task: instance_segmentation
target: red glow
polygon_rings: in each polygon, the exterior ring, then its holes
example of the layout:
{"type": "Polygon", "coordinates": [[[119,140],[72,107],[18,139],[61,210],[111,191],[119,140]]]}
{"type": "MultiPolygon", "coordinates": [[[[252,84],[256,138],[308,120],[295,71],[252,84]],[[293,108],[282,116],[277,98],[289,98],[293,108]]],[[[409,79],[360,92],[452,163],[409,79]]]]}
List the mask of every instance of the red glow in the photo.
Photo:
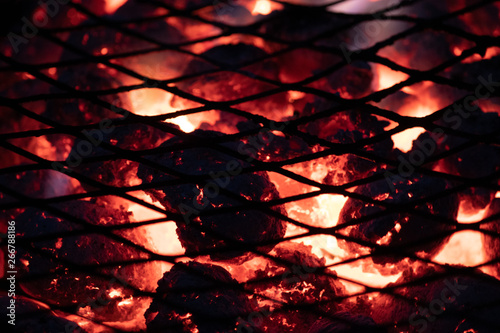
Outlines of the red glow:
{"type": "MultiPolygon", "coordinates": [[[[91,217],[96,231],[106,228],[123,239],[106,241],[105,233],[82,236],[69,245],[65,237],[59,235],[41,248],[67,260],[72,250],[82,254],[83,265],[99,264],[99,273],[126,276],[126,283],[104,286],[88,272],[70,277],[59,262],[49,268],[58,273],[39,285],[24,285],[21,290],[32,297],[47,296],[47,303],[62,307],[64,301],[79,307],[70,315],[58,310],[50,311],[92,333],[116,330],[150,331],[150,321],[169,318],[155,302],[166,272],[176,273],[177,264],[184,262],[218,265],[243,287],[240,302],[275,310],[287,302],[311,294],[309,301],[323,300],[324,295],[335,291],[342,299],[333,310],[364,311],[377,319],[374,305],[382,294],[364,294],[370,288],[381,288],[434,265],[480,266],[492,258],[483,219],[492,215],[493,187],[465,190],[439,202],[416,203],[417,209],[433,215],[454,222],[444,225],[442,239],[408,245],[408,240],[434,229],[423,214],[412,221],[412,212],[390,211],[392,202],[424,199],[435,187],[453,191],[456,177],[466,176],[458,167],[480,169],[482,162],[463,154],[436,162],[425,160],[429,175],[417,168],[406,177],[398,167],[398,188],[389,182],[377,183],[400,158],[409,157],[420,143],[413,141],[432,127],[425,118],[463,96],[466,86],[446,84],[446,80],[475,80],[464,68],[481,71],[480,63],[495,64],[500,48],[490,47],[434,74],[442,78],[421,76],[428,81],[418,82],[404,73],[425,72],[437,62],[463,55],[474,43],[452,36],[443,36],[429,27],[421,36],[423,45],[441,45],[426,58],[416,36],[399,40],[376,52],[386,65],[358,58],[348,65],[337,53],[329,51],[333,26],[323,31],[311,21],[302,30],[302,4],[328,5],[327,20],[335,9],[359,13],[384,7],[387,3],[379,0],[347,1],[343,2],[290,0],[295,6],[271,0],[226,1],[214,10],[212,1],[166,1],[161,11],[123,0],[97,0],[91,10],[95,15],[144,14],[144,23],[128,22],[123,25],[137,33],[127,39],[122,32],[106,32],[74,8],[67,9],[67,24],[90,23],[92,28],[76,34],[73,27],[59,35],[67,43],[77,40],[83,50],[88,50],[95,62],[89,65],[64,53],[61,67],[55,62],[41,65],[41,72],[52,80],[43,80],[34,72],[3,70],[13,87],[5,97],[32,112],[20,115],[4,107],[13,124],[1,129],[10,142],[27,154],[7,150],[4,167],[22,165],[23,172],[16,172],[11,188],[28,184],[34,198],[60,205],[59,197],[71,195],[77,203],[87,207],[78,214],[91,217]],[[214,175],[214,170],[234,162],[243,169],[209,183],[223,192],[235,185],[234,201],[255,203],[259,208],[240,208],[227,193],[206,205],[213,210],[182,223],[179,201],[198,207],[212,195],[199,179],[214,175]],[[263,281],[274,273],[287,272],[280,260],[289,256],[332,274],[325,286],[316,272],[291,287],[278,275],[274,282],[263,281]],[[99,144],[81,143],[81,134],[68,131],[101,125],[100,118],[113,119],[113,134],[92,132],[103,139],[99,144]],[[193,231],[192,221],[210,229],[221,221],[221,230],[252,249],[216,251],[226,240],[210,235],[203,227],[193,231]],[[90,150],[71,168],[30,173],[30,162],[71,162],[70,156],[84,146],[90,150]],[[305,43],[288,49],[288,35],[318,34],[314,47],[305,43]],[[89,291],[108,301],[100,309],[76,299],[89,291]],[[273,20],[294,12],[298,7],[301,15],[290,25],[272,26],[273,20]],[[79,90],[73,96],[49,86],[54,80],[79,90]],[[219,147],[196,146],[193,133],[210,143],[227,138],[219,147]],[[263,210],[271,207],[276,226],[267,228],[263,210]],[[406,129],[390,136],[386,133],[400,122],[406,129]],[[111,155],[104,141],[128,155],[111,155]],[[130,118],[119,116],[116,106],[131,111],[130,118]],[[33,87],[37,104],[23,93],[33,87]],[[109,263],[116,253],[130,259],[109,263]],[[251,226],[243,228],[239,223],[248,215],[251,226]],[[255,230],[257,242],[244,239],[255,230]],[[230,23],[239,26],[237,34],[231,34],[230,23]],[[361,110],[367,99],[372,113],[361,110]],[[211,251],[198,250],[204,240],[211,251]],[[60,134],[51,122],[65,126],[60,134]],[[218,209],[233,209],[217,217],[218,209]],[[130,241],[140,248],[126,249],[130,241]],[[248,33],[255,24],[260,30],[248,33]],[[169,146],[181,142],[183,148],[169,146]]],[[[46,212],[32,219],[36,228],[64,225],[60,232],[79,231],[73,222],[46,212]]],[[[477,122],[486,127],[500,112],[499,102],[493,98],[476,102],[487,116],[477,122]]],[[[484,12],[457,18],[474,33],[485,32],[486,25],[473,19],[489,16],[484,12]]],[[[170,316],[182,323],[184,331],[199,332],[195,311],[170,316]]],[[[427,155],[447,150],[456,143],[437,138],[427,155]]],[[[36,271],[35,255],[29,253],[18,261],[24,271],[36,271]]],[[[281,322],[281,331],[295,332],[290,316],[281,322]]],[[[336,46],[358,36],[344,34],[335,39],[336,46]]],[[[210,296],[210,307],[226,296],[218,292],[210,296]]],[[[498,277],[495,267],[480,267],[483,272],[498,277]]],[[[182,297],[199,300],[201,293],[184,293],[182,297]]],[[[33,17],[39,20],[47,13],[37,8],[33,17]]],[[[26,207],[5,215],[30,213],[26,207]]],[[[0,199],[10,205],[12,199],[0,192],[0,199]]],[[[199,283],[186,278],[181,283],[199,283]]]]}

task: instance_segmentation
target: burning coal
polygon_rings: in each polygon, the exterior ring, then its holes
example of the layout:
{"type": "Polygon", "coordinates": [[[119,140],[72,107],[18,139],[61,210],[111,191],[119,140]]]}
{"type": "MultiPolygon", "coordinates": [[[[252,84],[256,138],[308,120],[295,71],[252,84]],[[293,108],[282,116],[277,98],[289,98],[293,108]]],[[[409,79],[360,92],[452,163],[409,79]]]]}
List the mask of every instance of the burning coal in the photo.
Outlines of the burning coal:
{"type": "Polygon", "coordinates": [[[212,1],[58,0],[25,6],[10,5],[12,17],[1,16],[4,39],[0,44],[0,153],[0,232],[14,236],[2,238],[2,276],[10,275],[9,286],[0,296],[1,305],[14,304],[18,330],[105,332],[291,332],[296,333],[413,332],[499,332],[500,263],[499,144],[499,5],[497,1],[372,1],[246,0],[212,1]]]}
{"type": "MultiPolygon", "coordinates": [[[[259,251],[269,251],[273,245],[258,245],[262,243],[281,239],[285,233],[285,226],[280,218],[255,208],[244,208],[244,203],[252,202],[261,203],[278,199],[278,194],[275,187],[264,172],[250,173],[243,173],[243,168],[250,166],[244,161],[233,158],[228,154],[209,148],[198,147],[175,151],[177,145],[190,142],[175,138],[165,142],[160,148],[170,148],[173,152],[154,156],[154,160],[175,174],[169,174],[141,166],[139,170],[139,177],[146,183],[152,184],[169,181],[173,181],[181,175],[188,177],[211,175],[214,180],[204,183],[189,183],[164,187],[157,185],[148,193],[166,208],[183,214],[184,220],[177,222],[177,233],[182,244],[189,254],[210,250],[212,259],[227,259],[246,254],[248,250],[221,252],[220,248],[240,243],[249,244],[252,248],[256,246],[259,251]],[[233,208],[234,212],[218,213],[222,208],[233,208]],[[213,213],[206,216],[201,213],[213,213]]],[[[208,131],[196,131],[192,133],[202,140],[222,138],[220,133],[208,131]]],[[[223,146],[237,153],[239,144],[232,142],[223,146]]],[[[275,213],[284,214],[285,210],[279,206],[274,209],[275,213]]]]}

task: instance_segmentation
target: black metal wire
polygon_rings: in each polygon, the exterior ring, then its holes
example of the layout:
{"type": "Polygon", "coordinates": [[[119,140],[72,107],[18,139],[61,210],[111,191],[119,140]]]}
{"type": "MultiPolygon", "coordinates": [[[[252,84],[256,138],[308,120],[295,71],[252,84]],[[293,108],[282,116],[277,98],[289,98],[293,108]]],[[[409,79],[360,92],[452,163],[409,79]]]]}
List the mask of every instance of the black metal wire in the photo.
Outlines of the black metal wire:
{"type": "MultiPolygon", "coordinates": [[[[107,185],[74,170],[65,161],[58,161],[66,174],[93,189],[86,192],[49,198],[38,198],[0,183],[0,193],[14,199],[0,201],[0,210],[7,214],[16,214],[31,207],[80,225],[81,229],[30,238],[20,237],[19,244],[30,252],[55,261],[71,270],[112,278],[98,269],[108,266],[128,265],[156,260],[174,263],[183,256],[160,255],[120,235],[116,231],[167,221],[183,222],[182,214],[157,207],[133,196],[128,192],[194,183],[204,185],[211,179],[208,173],[198,176],[188,175],[151,160],[148,156],[183,150],[192,147],[203,147],[241,161],[248,156],[227,147],[226,143],[239,141],[271,127],[272,119],[240,109],[236,105],[293,90],[319,97],[331,102],[332,108],[280,122],[284,136],[300,138],[311,147],[316,145],[322,149],[283,160],[265,162],[255,158],[242,169],[242,175],[262,171],[273,172],[319,190],[261,203],[248,201],[239,194],[221,188],[223,194],[239,202],[239,206],[222,208],[200,213],[201,217],[224,213],[235,213],[240,210],[257,210],[308,231],[301,235],[255,244],[244,245],[226,240],[229,246],[215,250],[200,251],[199,255],[212,254],[217,251],[246,250],[290,269],[293,263],[256,249],[261,245],[275,245],[284,241],[322,234],[332,235],[339,239],[369,247],[379,255],[397,253],[417,262],[442,269],[442,273],[379,289],[357,283],[365,288],[365,292],[339,297],[339,301],[379,292],[412,302],[412,300],[395,292],[397,288],[431,282],[455,274],[472,274],[475,268],[498,262],[499,257],[476,267],[461,268],[438,264],[405,248],[445,237],[463,230],[480,230],[485,234],[498,237],[497,233],[480,227],[499,217],[494,215],[476,223],[466,225],[414,208],[445,196],[479,186],[498,192],[499,171],[477,179],[431,170],[428,165],[478,145],[498,146],[498,134],[472,134],[435,124],[454,103],[464,103],[466,96],[424,118],[403,116],[372,104],[417,83],[427,81],[473,93],[477,85],[443,77],[441,73],[469,57],[492,47],[500,47],[500,36],[480,36],[448,24],[449,20],[497,2],[492,0],[477,1],[459,10],[432,19],[391,14],[393,10],[412,6],[423,1],[405,1],[371,14],[331,14],[332,18],[343,19],[346,23],[300,42],[285,41],[262,31],[261,27],[287,13],[271,14],[247,26],[237,27],[203,17],[198,11],[216,6],[215,2],[201,1],[199,6],[182,10],[175,1],[142,0],[142,2],[166,9],[168,14],[119,22],[95,14],[81,3],[71,2],[65,5],[89,18],[77,27],[40,28],[37,38],[57,45],[77,55],[76,59],[30,65],[19,60],[16,55],[0,54],[0,60],[7,65],[0,68],[0,74],[28,73],[41,83],[57,88],[58,92],[40,93],[36,91],[17,98],[0,95],[0,105],[40,124],[40,128],[0,133],[0,146],[32,162],[0,169],[0,177],[13,177],[31,172],[53,170],[53,161],[43,158],[16,144],[16,140],[61,134],[85,140],[82,130],[98,129],[100,124],[65,125],[29,109],[25,103],[72,99],[79,99],[117,114],[110,122],[115,126],[143,124],[184,140],[178,145],[130,151],[105,142],[98,147],[107,151],[104,155],[83,157],[81,165],[107,161],[128,160],[174,176],[174,180],[157,183],[118,187],[107,185]],[[365,149],[390,138],[394,134],[418,126],[430,131],[440,128],[446,135],[466,139],[463,144],[426,158],[424,163],[415,166],[415,173],[454,182],[452,187],[417,200],[401,204],[382,201],[353,192],[352,188],[382,180],[386,171],[397,173],[398,161],[365,149]],[[348,64],[340,47],[319,46],[319,40],[346,32],[361,23],[378,20],[409,22],[413,26],[367,48],[351,54],[352,60],[379,64],[408,75],[407,79],[390,87],[359,98],[349,99],[309,86],[314,82],[340,70],[348,64]],[[425,30],[447,33],[472,42],[474,46],[446,61],[427,70],[407,68],[377,54],[381,49],[425,30]],[[343,231],[347,227],[404,212],[433,221],[450,225],[453,229],[415,243],[390,248],[345,235],[343,231]],[[33,246],[33,242],[95,233],[104,235],[148,255],[148,259],[135,259],[111,264],[79,265],[33,246]],[[322,194],[339,194],[385,208],[379,211],[330,228],[314,227],[272,209],[280,205],[314,197],[322,194]],[[76,200],[100,198],[111,195],[136,203],[162,214],[162,218],[122,225],[102,226],[89,223],[83,218],[59,209],[58,205],[76,200]],[[301,130],[303,125],[353,110],[358,112],[381,117],[398,124],[394,129],[350,143],[336,143],[301,130]],[[341,61],[298,82],[285,83],[255,74],[242,69],[301,48],[341,56],[341,61]],[[282,44],[283,48],[258,59],[246,62],[235,68],[191,51],[186,47],[237,34],[243,34],[282,44]],[[175,85],[185,80],[220,72],[233,72],[274,87],[260,93],[228,101],[213,102],[181,90],[175,85]],[[300,175],[286,168],[300,162],[310,162],[322,157],[348,154],[374,162],[382,171],[338,185],[325,184],[300,175]],[[167,50],[172,50],[214,65],[216,69],[163,80],[156,80],[112,61],[167,50]],[[107,101],[106,97],[153,86],[202,106],[155,116],[143,116],[130,113],[126,119],[117,116],[129,111],[107,101]],[[207,140],[166,124],[162,121],[216,109],[254,122],[256,128],[207,140]],[[96,91],[83,91],[47,75],[44,70],[89,64],[102,65],[139,80],[138,84],[96,91]],[[89,53],[84,46],[71,45],[62,35],[81,29],[90,29],[95,27],[111,29],[154,45],[141,50],[98,56],[89,53]],[[221,29],[221,33],[199,39],[167,44],[126,26],[131,23],[146,23],[169,18],[189,19],[221,29]]],[[[301,311],[330,316],[319,307],[323,302],[319,299],[316,306],[299,307],[301,311]]],[[[329,266],[329,268],[371,257],[371,255],[362,255],[329,266]]],[[[78,307],[50,306],[68,313],[76,313],[78,307]]],[[[155,295],[133,287],[135,295],[153,296],[155,295]]],[[[326,267],[315,272],[319,276],[331,276],[326,267]]],[[[295,6],[283,1],[271,0],[287,8],[295,6]]],[[[330,5],[346,1],[334,1],[317,7],[325,9],[330,5]]],[[[245,287],[257,281],[248,281],[241,289],[252,295],[245,287]]],[[[339,275],[336,279],[347,282],[356,282],[339,275]]],[[[284,277],[280,274],[268,279],[280,280],[284,277]]],[[[214,232],[199,225],[200,230],[209,233],[214,232]]],[[[496,91],[490,95],[499,98],[500,92],[496,91]]],[[[41,278],[35,275],[26,280],[41,278]]],[[[298,306],[290,304],[288,310],[298,306]]],[[[269,297],[255,293],[261,298],[269,297]]],[[[23,296],[34,297],[23,292],[23,296]]]]}

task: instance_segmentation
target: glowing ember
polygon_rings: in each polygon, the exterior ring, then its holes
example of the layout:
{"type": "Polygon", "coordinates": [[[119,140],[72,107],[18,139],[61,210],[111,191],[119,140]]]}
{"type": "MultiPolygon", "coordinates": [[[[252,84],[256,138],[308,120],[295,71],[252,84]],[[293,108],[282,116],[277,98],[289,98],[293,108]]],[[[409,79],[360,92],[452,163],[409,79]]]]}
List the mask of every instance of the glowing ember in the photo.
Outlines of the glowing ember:
{"type": "Polygon", "coordinates": [[[481,221],[485,216],[488,210],[489,206],[483,209],[479,210],[475,211],[477,212],[468,213],[464,211],[464,203],[461,203],[460,207],[459,205],[459,210],[457,218],[457,222],[462,223],[473,223],[481,221]]]}
{"type": "MultiPolygon", "coordinates": [[[[150,116],[162,115],[182,110],[183,106],[175,107],[171,107],[171,102],[174,95],[163,90],[154,88],[152,89],[146,89],[134,90],[130,92],[130,98],[132,102],[132,112],[139,115],[150,116]]],[[[205,120],[198,115],[196,116],[178,116],[174,118],[165,120],[165,122],[173,123],[177,125],[185,132],[192,132],[205,120]]]]}
{"type": "MultiPolygon", "coordinates": [[[[351,282],[344,282],[348,292],[353,293],[363,290],[363,285],[375,287],[382,287],[398,278],[400,274],[388,275],[383,275],[379,272],[375,270],[369,271],[360,266],[360,261],[353,264],[338,264],[346,259],[357,256],[347,253],[339,247],[335,237],[328,235],[316,235],[297,239],[296,242],[312,246],[311,252],[326,260],[326,265],[335,265],[334,269],[340,277],[344,277],[351,282]]],[[[322,194],[307,200],[296,201],[286,205],[289,216],[309,225],[326,228],[336,226],[338,222],[339,213],[344,205],[348,198],[341,195],[322,194]]],[[[294,191],[287,182],[290,178],[284,178],[272,173],[271,178],[283,192],[294,191]]],[[[323,179],[328,171],[322,164],[317,164],[308,175],[309,178],[316,179],[323,179]]],[[[291,225],[287,229],[287,236],[299,235],[308,231],[291,225]]],[[[303,185],[295,184],[297,191],[307,191],[307,187],[303,185]]],[[[298,166],[291,169],[297,172],[302,167],[298,166]]]]}
{"type": "MultiPolygon", "coordinates": [[[[339,277],[346,279],[347,280],[343,281],[347,291],[352,294],[365,291],[365,286],[369,287],[378,288],[384,287],[388,284],[397,280],[401,276],[401,272],[391,275],[383,275],[376,271],[370,272],[363,267],[362,267],[359,262],[356,264],[338,264],[332,267],[337,273],[339,277]]],[[[367,260],[367,265],[373,265],[373,262],[367,260]]]]}
{"type": "Polygon", "coordinates": [[[407,74],[390,69],[390,68],[380,64],[373,64],[375,76],[375,80],[373,82],[374,87],[373,87],[375,91],[386,89],[393,86],[398,83],[402,82],[408,78],[407,74]]]}
{"type": "Polygon", "coordinates": [[[411,128],[400,132],[396,134],[395,134],[391,137],[394,143],[394,147],[399,149],[404,152],[407,152],[411,150],[413,143],[413,142],[418,136],[424,132],[425,132],[425,129],[421,127],[414,127],[416,128],[411,128]]]}
{"type": "Polygon", "coordinates": [[[132,298],[127,298],[129,299],[124,299],[124,300],[119,302],[117,305],[120,306],[124,306],[132,304],[133,301],[132,298]]]}
{"type": "MultiPolygon", "coordinates": [[[[6,82],[0,90],[5,100],[26,108],[40,102],[29,114],[8,109],[6,125],[0,124],[1,133],[10,143],[44,160],[71,163],[71,156],[80,149],[81,158],[68,173],[47,168],[32,170],[29,155],[12,150],[1,168],[23,165],[7,188],[34,192],[33,199],[49,199],[51,211],[21,208],[6,194],[0,193],[2,203],[15,208],[1,216],[2,232],[6,221],[17,219],[16,231],[39,251],[18,251],[21,289],[30,297],[44,298],[53,308],[74,309],[74,316],[41,304],[55,322],[64,318],[89,332],[146,331],[176,329],[193,332],[239,331],[317,333],[340,324],[320,313],[344,312],[339,317],[384,325],[399,333],[415,330],[404,326],[422,301],[431,302],[447,282],[433,281],[398,288],[391,285],[442,272],[440,265],[454,265],[457,271],[477,266],[493,280],[499,278],[500,266],[497,262],[499,221],[494,217],[500,210],[500,190],[481,182],[499,169],[500,148],[485,141],[443,158],[426,160],[427,174],[416,169],[389,179],[386,175],[392,160],[416,157],[415,150],[431,131],[430,122],[443,127],[443,120],[427,117],[463,97],[485,74],[491,82],[474,90],[493,96],[500,52],[486,33],[489,28],[498,36],[498,4],[449,20],[447,29],[420,28],[421,20],[401,20],[389,15],[431,15],[471,1],[428,2],[428,9],[410,1],[379,19],[377,11],[392,4],[377,0],[341,1],[322,0],[162,1],[95,0],[88,10],[112,23],[125,18],[122,29],[103,33],[99,20],[89,19],[82,33],[64,32],[64,43],[74,43],[98,60],[89,65],[66,54],[40,63],[43,75],[81,91],[77,98],[53,88],[35,72],[38,66],[22,71],[27,53],[4,50],[4,54],[19,62],[19,71],[4,68],[6,82]],[[118,116],[89,98],[95,93],[98,98],[131,111],[140,124],[118,121],[109,135],[94,131],[100,142],[96,145],[81,128],[118,116]],[[105,276],[80,271],[72,272],[58,259],[96,269],[105,276]],[[51,210],[62,208],[64,215],[77,213],[92,229],[88,234],[80,224],[51,210]],[[458,177],[482,180],[473,187],[454,192],[458,177]],[[103,142],[131,153],[125,156],[109,155],[103,142]],[[412,86],[398,87],[409,78],[403,65],[416,72],[412,86]],[[398,126],[397,121],[410,127],[388,138],[387,131],[398,126]],[[452,59],[461,60],[435,72],[424,72],[452,59]],[[416,29],[403,38],[395,31],[407,25],[416,29]],[[371,46],[395,36],[394,40],[372,53],[371,46]],[[72,194],[75,205],[56,198],[72,194]],[[293,306],[317,306],[316,311],[303,311],[293,306]],[[56,125],[41,121],[45,118],[65,126],[61,132],[56,125]],[[22,94],[35,86],[35,99],[22,94]],[[375,13],[351,17],[337,13],[375,13]],[[108,302],[97,307],[86,299],[108,302]],[[88,136],[86,143],[72,128],[88,136]],[[339,46],[349,62],[337,55],[339,46]],[[116,103],[109,91],[119,91],[116,103]],[[367,102],[379,110],[355,104],[367,102]],[[179,128],[190,135],[173,135],[179,128]],[[391,293],[371,289],[390,287],[391,293]],[[225,26],[239,26],[236,34],[225,26]],[[472,43],[476,33],[483,43],[472,43]],[[250,318],[258,313],[260,325],[250,318]],[[126,200],[124,193],[141,201],[126,200]],[[464,60],[455,57],[472,54],[464,60]]],[[[465,106],[478,107],[447,127],[463,133],[436,140],[426,156],[448,151],[500,126],[499,98],[480,98],[465,106]]],[[[466,319],[438,331],[479,332],[466,319]]],[[[476,292],[470,278],[460,278],[470,285],[461,300],[465,305],[476,292]]],[[[67,11],[69,24],[77,18],[78,6],[67,11]]],[[[35,9],[35,18],[41,19],[45,10],[35,9]]]]}
{"type": "Polygon", "coordinates": [[[112,298],[116,298],[122,296],[123,296],[123,294],[120,290],[116,289],[111,289],[109,293],[109,297],[112,298]]]}
{"type": "MultiPolygon", "coordinates": [[[[461,231],[453,234],[448,243],[439,254],[434,257],[433,261],[443,264],[459,264],[467,266],[475,266],[486,262],[486,258],[484,250],[484,245],[481,232],[473,231],[461,231]]],[[[487,212],[488,208],[486,208],[471,214],[466,214],[460,210],[456,220],[460,223],[474,223],[482,220],[487,212]]]]}
{"type": "MultiPolygon", "coordinates": [[[[145,244],[146,247],[149,248],[159,254],[166,255],[176,255],[183,254],[184,250],[181,245],[175,232],[176,228],[175,224],[171,221],[165,221],[167,222],[154,223],[137,228],[138,229],[145,229],[149,236],[150,244],[145,244]]],[[[139,222],[164,218],[165,215],[139,204],[133,204],[129,205],[129,210],[139,222]]],[[[152,199],[141,191],[142,192],[134,192],[133,195],[150,204],[157,206],[158,208],[162,208],[158,202],[153,202],[152,199]]],[[[171,265],[166,263],[162,263],[162,267],[163,269],[171,267],[171,265]]]]}
{"type": "Polygon", "coordinates": [[[110,14],[114,13],[117,9],[125,3],[128,1],[126,0],[106,0],[106,2],[105,9],[106,13],[110,14]]]}
{"type": "Polygon", "coordinates": [[[266,15],[270,14],[272,10],[271,1],[267,0],[257,0],[253,9],[252,12],[253,15],[259,14],[266,15]]]}
{"type": "Polygon", "coordinates": [[[480,232],[472,231],[461,231],[453,234],[448,243],[438,255],[432,259],[434,262],[444,264],[458,264],[472,267],[486,262],[486,258],[485,258],[482,239],[482,235],[480,232]]]}
{"type": "MultiPolygon", "coordinates": [[[[403,116],[415,117],[420,118],[425,117],[433,113],[440,108],[438,102],[434,97],[430,96],[427,90],[432,84],[427,81],[418,85],[404,87],[402,91],[408,95],[402,105],[395,105],[394,111],[403,116]]],[[[408,152],[412,147],[413,140],[426,131],[421,127],[413,127],[400,132],[392,136],[394,147],[399,149],[404,152],[408,152]]],[[[402,73],[392,71],[386,67],[378,65],[377,69],[379,81],[378,82],[378,89],[382,89],[393,86],[395,84],[400,82],[405,79],[406,75],[402,73]]]]}
{"type": "MultiPolygon", "coordinates": [[[[288,206],[289,208],[288,212],[290,216],[298,217],[297,213],[302,212],[311,217],[309,221],[304,221],[303,216],[301,214],[299,220],[306,222],[310,222],[310,225],[327,228],[337,225],[339,213],[348,197],[338,195],[322,194],[314,198],[311,207],[309,201],[297,202],[288,206]]],[[[333,262],[332,259],[341,255],[345,255],[344,251],[339,248],[336,240],[333,236],[325,235],[316,235],[298,239],[299,242],[312,246],[312,252],[320,257],[324,257],[327,261],[327,264],[333,262]]],[[[302,234],[299,230],[290,229],[289,235],[302,234]]]]}

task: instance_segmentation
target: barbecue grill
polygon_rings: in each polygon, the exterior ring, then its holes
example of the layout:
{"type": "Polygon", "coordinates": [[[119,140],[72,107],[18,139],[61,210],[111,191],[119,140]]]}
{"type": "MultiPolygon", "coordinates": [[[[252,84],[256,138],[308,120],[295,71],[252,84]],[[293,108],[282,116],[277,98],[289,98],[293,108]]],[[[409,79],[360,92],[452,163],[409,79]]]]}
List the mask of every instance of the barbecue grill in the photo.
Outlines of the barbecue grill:
{"type": "Polygon", "coordinates": [[[301,333],[356,332],[500,332],[500,195],[498,183],[500,167],[500,1],[332,0],[54,0],[21,7],[11,2],[3,20],[0,65],[1,150],[0,179],[3,285],[0,298],[6,327],[17,332],[293,332],[301,333]]]}

